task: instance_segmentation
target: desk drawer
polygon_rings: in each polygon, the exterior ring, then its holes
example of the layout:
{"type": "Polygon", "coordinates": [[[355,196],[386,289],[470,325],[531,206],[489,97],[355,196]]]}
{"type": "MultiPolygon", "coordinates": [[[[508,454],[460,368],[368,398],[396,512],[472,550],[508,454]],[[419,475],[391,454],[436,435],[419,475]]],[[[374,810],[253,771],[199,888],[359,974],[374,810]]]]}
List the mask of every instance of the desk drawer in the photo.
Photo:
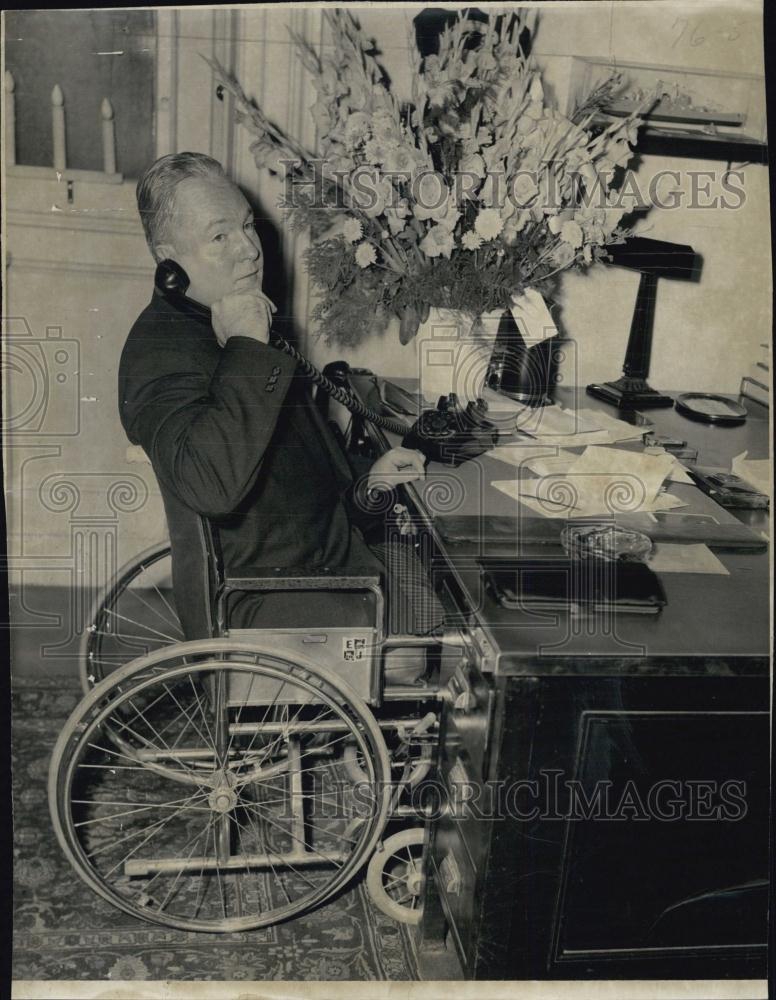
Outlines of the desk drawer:
{"type": "Polygon", "coordinates": [[[480,871],[485,864],[493,817],[498,809],[493,786],[478,780],[473,776],[471,760],[465,749],[451,756],[446,751],[440,759],[439,770],[446,794],[446,819],[455,825],[459,836],[466,848],[474,871],[480,871]]]}
{"type": "Polygon", "coordinates": [[[476,942],[475,922],[476,904],[476,874],[455,821],[446,816],[437,823],[431,860],[433,876],[465,974],[471,972],[473,950],[476,942]]]}

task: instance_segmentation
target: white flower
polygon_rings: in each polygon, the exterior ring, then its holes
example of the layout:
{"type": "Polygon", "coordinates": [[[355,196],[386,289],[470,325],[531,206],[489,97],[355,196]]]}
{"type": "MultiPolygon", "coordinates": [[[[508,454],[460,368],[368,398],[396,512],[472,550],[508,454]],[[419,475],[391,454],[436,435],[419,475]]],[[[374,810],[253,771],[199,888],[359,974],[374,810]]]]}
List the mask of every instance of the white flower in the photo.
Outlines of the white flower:
{"type": "Polygon", "coordinates": [[[356,249],[355,256],[355,260],[359,267],[365,268],[375,263],[377,259],[375,248],[370,244],[362,241],[356,249]]]}
{"type": "Polygon", "coordinates": [[[475,221],[475,229],[478,235],[485,240],[490,240],[496,238],[501,232],[505,223],[497,210],[492,208],[485,208],[480,211],[475,221]]]}
{"type": "Polygon", "coordinates": [[[479,178],[484,178],[486,171],[485,165],[482,158],[478,153],[474,152],[464,157],[460,162],[459,168],[461,172],[473,174],[479,178]]]}
{"type": "Polygon", "coordinates": [[[429,257],[436,257],[442,255],[449,258],[455,246],[455,243],[452,231],[445,226],[441,225],[435,225],[430,228],[425,236],[418,245],[421,251],[429,257]]]}
{"type": "Polygon", "coordinates": [[[519,173],[513,180],[511,186],[512,196],[517,204],[522,207],[528,204],[538,193],[538,186],[534,178],[528,174],[524,173],[519,173]]]}
{"type": "Polygon", "coordinates": [[[501,235],[502,240],[508,245],[512,245],[515,241],[517,235],[526,225],[531,218],[531,214],[529,210],[523,209],[510,218],[506,223],[501,235]]]}
{"type": "Polygon", "coordinates": [[[427,171],[419,176],[413,186],[413,193],[415,197],[414,215],[422,221],[433,219],[438,222],[447,214],[450,192],[442,176],[435,171],[427,171]]]}
{"type": "Polygon", "coordinates": [[[576,255],[574,249],[568,243],[562,242],[552,251],[551,259],[554,265],[559,268],[564,268],[571,264],[574,260],[576,255]]]}
{"type": "Polygon", "coordinates": [[[367,141],[364,146],[364,155],[367,161],[373,164],[382,164],[389,156],[392,148],[395,144],[388,141],[384,141],[373,138],[367,141]]]}
{"type": "Polygon", "coordinates": [[[385,111],[379,111],[373,115],[371,123],[372,133],[377,140],[386,141],[397,138],[397,126],[391,114],[385,111]]]}
{"type": "Polygon", "coordinates": [[[362,238],[363,234],[362,226],[359,220],[349,217],[346,220],[343,226],[343,235],[346,240],[351,243],[354,243],[362,238]]]}
{"type": "Polygon", "coordinates": [[[560,211],[557,215],[551,216],[547,224],[550,232],[557,235],[561,232],[563,225],[567,222],[572,220],[574,216],[574,212],[568,208],[560,211]]]}
{"type": "Polygon", "coordinates": [[[422,166],[423,158],[419,151],[412,147],[394,142],[388,145],[387,154],[384,161],[384,167],[387,172],[405,174],[407,179],[411,179],[422,166]]]}
{"type": "Polygon", "coordinates": [[[366,138],[369,130],[369,118],[366,113],[359,111],[350,115],[345,122],[345,136],[346,142],[350,145],[356,144],[366,138]]]}
{"type": "Polygon", "coordinates": [[[567,221],[563,223],[560,233],[560,237],[563,243],[566,243],[575,248],[581,247],[583,240],[583,232],[579,224],[573,221],[567,221]]]}
{"type": "Polygon", "coordinates": [[[380,175],[379,171],[374,168],[364,166],[356,169],[349,179],[350,195],[352,202],[370,218],[375,218],[385,210],[386,205],[390,205],[393,199],[393,187],[388,179],[380,175]]]}
{"type": "Polygon", "coordinates": [[[633,154],[626,138],[620,137],[616,142],[610,143],[607,149],[607,157],[617,166],[626,167],[633,154]]]}
{"type": "Polygon", "coordinates": [[[477,250],[482,244],[483,240],[475,232],[470,230],[465,233],[461,239],[461,243],[464,248],[471,251],[477,250]]]}
{"type": "Polygon", "coordinates": [[[407,199],[402,198],[396,208],[387,208],[385,214],[391,232],[394,236],[403,231],[406,227],[405,219],[412,215],[407,199]]]}

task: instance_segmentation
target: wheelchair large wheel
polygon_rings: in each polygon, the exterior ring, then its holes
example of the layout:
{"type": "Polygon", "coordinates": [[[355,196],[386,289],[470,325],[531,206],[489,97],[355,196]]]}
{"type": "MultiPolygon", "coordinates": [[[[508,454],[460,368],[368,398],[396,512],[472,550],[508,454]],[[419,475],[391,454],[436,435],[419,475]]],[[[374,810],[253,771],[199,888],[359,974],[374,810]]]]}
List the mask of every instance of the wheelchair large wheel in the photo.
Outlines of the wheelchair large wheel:
{"type": "Polygon", "coordinates": [[[383,737],[369,708],[338,678],[311,662],[294,659],[266,644],[211,639],[160,650],[120,667],[91,691],[72,713],[55,746],[49,776],[49,802],[57,838],[77,873],[100,896],[134,916],[183,930],[225,932],[268,926],[312,910],[343,888],[371,857],[388,817],[391,801],[388,755],[383,737]],[[368,781],[354,782],[343,761],[343,747],[357,745],[368,781]]]}
{"type": "Polygon", "coordinates": [[[163,541],[147,549],[126,563],[94,601],[81,639],[79,665],[82,688],[86,694],[109,674],[138,657],[183,641],[184,637],[172,594],[172,568],[170,541],[163,541]]]}

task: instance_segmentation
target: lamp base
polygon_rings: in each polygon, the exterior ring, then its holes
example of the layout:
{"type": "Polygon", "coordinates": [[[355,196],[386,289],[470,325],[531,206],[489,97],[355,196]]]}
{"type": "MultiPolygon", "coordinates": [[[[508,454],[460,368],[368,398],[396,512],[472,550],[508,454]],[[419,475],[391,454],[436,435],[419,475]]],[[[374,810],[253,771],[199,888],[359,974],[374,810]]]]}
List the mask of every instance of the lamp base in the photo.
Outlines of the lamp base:
{"type": "Polygon", "coordinates": [[[644,378],[624,376],[617,381],[588,385],[586,390],[588,394],[601,399],[623,410],[633,410],[649,408],[671,407],[674,403],[673,399],[651,388],[644,378]]]}

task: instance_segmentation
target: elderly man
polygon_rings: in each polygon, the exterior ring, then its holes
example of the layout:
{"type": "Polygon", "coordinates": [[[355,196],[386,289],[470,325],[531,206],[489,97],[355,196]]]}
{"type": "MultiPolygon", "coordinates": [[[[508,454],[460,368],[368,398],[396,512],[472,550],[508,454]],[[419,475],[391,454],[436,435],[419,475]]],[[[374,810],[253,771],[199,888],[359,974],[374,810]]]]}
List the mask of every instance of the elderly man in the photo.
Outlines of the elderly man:
{"type": "MultiPolygon", "coordinates": [[[[131,442],[141,445],[151,460],[162,493],[172,545],[174,594],[185,635],[191,639],[212,635],[205,534],[210,531],[229,575],[246,575],[255,568],[334,569],[346,572],[383,570],[356,523],[363,511],[353,501],[353,479],[339,447],[309,397],[309,389],[292,358],[269,344],[273,305],[262,292],[263,254],[249,203],[215,160],[197,152],[163,156],[142,176],[137,189],[138,206],[150,250],[157,262],[170,259],[184,269],[190,282],[185,296],[169,297],[157,291],[134,325],[123,350],[119,371],[119,407],[122,424],[131,442]]],[[[342,594],[245,596],[231,611],[233,626],[319,626],[342,620],[342,594]]],[[[407,482],[423,476],[424,460],[420,453],[399,447],[382,456],[371,469],[369,482],[407,482]]],[[[366,620],[365,598],[350,607],[356,619],[366,620]]]]}

